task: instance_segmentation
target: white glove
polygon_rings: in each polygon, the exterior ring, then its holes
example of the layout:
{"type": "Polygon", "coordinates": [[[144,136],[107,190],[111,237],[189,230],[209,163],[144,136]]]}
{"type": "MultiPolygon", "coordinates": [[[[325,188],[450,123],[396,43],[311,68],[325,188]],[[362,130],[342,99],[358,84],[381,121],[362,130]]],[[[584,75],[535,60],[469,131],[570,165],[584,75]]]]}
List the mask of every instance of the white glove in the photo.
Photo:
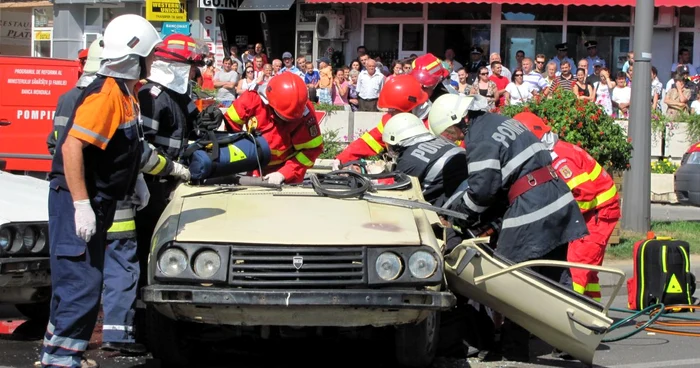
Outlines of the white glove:
{"type": "Polygon", "coordinates": [[[181,179],[185,181],[189,181],[191,176],[190,170],[186,167],[179,163],[175,162],[173,162],[174,167],[170,175],[181,179]]]}
{"type": "Polygon", "coordinates": [[[96,231],[96,218],[89,199],[74,201],[75,214],[74,214],[76,233],[77,236],[87,242],[89,241],[96,231]]]}
{"type": "Polygon", "coordinates": [[[335,171],[340,170],[340,166],[341,164],[340,160],[336,159],[335,159],[332,164],[332,171],[335,171]]]}
{"type": "Polygon", "coordinates": [[[139,173],[135,185],[134,191],[135,195],[138,199],[139,205],[137,208],[137,211],[141,210],[147,206],[150,198],[150,193],[142,173],[139,173]]]}
{"type": "Polygon", "coordinates": [[[273,172],[264,176],[264,178],[268,183],[277,184],[282,184],[285,180],[285,178],[281,173],[277,172],[273,172]]]}

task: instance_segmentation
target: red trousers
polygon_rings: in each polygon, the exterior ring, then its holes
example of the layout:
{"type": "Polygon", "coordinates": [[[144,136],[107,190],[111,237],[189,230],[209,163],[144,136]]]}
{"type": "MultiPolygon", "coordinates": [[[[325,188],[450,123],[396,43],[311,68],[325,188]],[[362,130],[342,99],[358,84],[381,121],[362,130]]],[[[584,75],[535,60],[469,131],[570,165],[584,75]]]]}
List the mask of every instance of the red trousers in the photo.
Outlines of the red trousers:
{"type": "MultiPolygon", "coordinates": [[[[600,266],[603,262],[606,245],[619,219],[620,218],[598,218],[596,210],[585,212],[584,216],[590,234],[582,238],[570,242],[568,249],[567,260],[569,262],[580,263],[600,266]]],[[[575,268],[571,268],[571,272],[573,283],[573,287],[576,292],[586,295],[597,301],[601,301],[601,293],[597,271],[586,270],[575,268]]]]}

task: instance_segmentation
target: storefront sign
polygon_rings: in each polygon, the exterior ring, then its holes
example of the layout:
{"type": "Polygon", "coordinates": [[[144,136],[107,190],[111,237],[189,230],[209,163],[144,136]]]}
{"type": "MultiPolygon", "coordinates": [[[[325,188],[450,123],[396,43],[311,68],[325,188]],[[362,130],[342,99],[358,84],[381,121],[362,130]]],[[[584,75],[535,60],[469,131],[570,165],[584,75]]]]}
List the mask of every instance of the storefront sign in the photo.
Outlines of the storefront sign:
{"type": "Polygon", "coordinates": [[[150,21],[179,22],[187,22],[187,13],[185,9],[185,5],[179,0],[146,0],[146,19],[150,21]]]}
{"type": "Polygon", "coordinates": [[[161,33],[164,38],[172,34],[177,34],[190,35],[190,22],[163,22],[161,33]]]}
{"type": "Polygon", "coordinates": [[[38,41],[45,40],[51,40],[51,31],[35,31],[34,35],[34,39],[38,41]]]}
{"type": "MultiPolygon", "coordinates": [[[[31,12],[20,10],[14,11],[3,9],[2,14],[2,20],[0,20],[0,45],[5,46],[25,46],[29,47],[31,42],[31,12]]],[[[3,55],[8,51],[2,51],[3,55]]]]}
{"type": "Polygon", "coordinates": [[[237,10],[237,0],[199,0],[199,7],[205,9],[209,8],[210,9],[226,9],[237,10]]]}

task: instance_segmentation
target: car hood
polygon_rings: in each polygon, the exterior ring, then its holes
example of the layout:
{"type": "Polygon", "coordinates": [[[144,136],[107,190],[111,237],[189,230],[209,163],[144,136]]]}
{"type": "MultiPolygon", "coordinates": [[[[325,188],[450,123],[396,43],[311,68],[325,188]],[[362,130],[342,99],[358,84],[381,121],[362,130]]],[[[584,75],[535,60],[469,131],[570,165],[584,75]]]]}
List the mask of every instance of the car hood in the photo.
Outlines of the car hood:
{"type": "Polygon", "coordinates": [[[186,242],[218,242],[248,244],[266,244],[324,246],[344,245],[395,246],[421,245],[421,237],[418,224],[424,212],[405,208],[376,204],[356,199],[336,199],[317,196],[311,189],[293,188],[280,191],[256,188],[249,188],[241,191],[183,197],[175,240],[186,242]]]}
{"type": "Polygon", "coordinates": [[[47,181],[27,176],[11,174],[0,170],[0,225],[12,222],[33,222],[48,221],[48,206],[49,182],[47,181]]]}

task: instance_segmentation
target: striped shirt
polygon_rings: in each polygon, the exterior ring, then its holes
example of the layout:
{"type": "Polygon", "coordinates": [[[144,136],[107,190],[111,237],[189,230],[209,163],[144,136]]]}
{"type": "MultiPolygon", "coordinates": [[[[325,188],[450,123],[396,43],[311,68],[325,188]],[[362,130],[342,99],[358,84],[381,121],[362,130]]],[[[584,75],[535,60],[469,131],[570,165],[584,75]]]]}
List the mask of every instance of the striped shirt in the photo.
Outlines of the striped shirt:
{"type": "Polygon", "coordinates": [[[573,84],[575,83],[575,79],[572,74],[569,79],[563,78],[565,77],[560,76],[556,79],[555,80],[553,84],[553,89],[557,89],[555,88],[560,87],[563,89],[568,91],[572,91],[573,84]]]}
{"type": "Polygon", "coordinates": [[[538,91],[541,92],[549,86],[546,81],[542,76],[542,75],[532,70],[529,74],[524,74],[524,83],[528,83],[538,91]]]}

